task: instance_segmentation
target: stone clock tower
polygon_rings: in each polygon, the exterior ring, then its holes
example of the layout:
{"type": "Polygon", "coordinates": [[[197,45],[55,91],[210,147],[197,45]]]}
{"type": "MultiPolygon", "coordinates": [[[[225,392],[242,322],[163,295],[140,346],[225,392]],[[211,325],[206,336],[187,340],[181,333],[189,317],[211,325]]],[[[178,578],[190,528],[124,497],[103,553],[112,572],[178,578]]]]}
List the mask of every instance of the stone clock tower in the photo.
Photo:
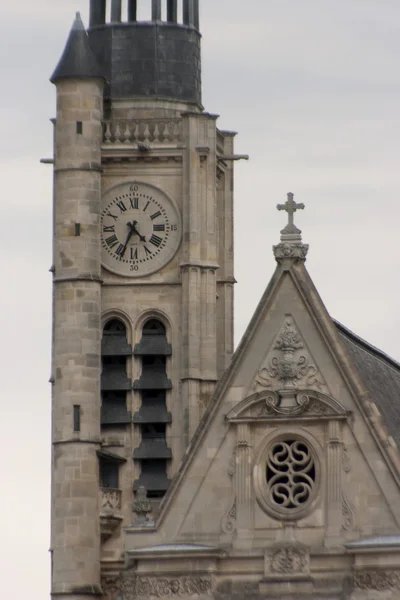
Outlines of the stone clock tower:
{"type": "Polygon", "coordinates": [[[121,565],[124,547],[123,530],[132,524],[132,503],[142,503],[154,517],[215,389],[218,379],[230,361],[233,348],[233,133],[217,130],[217,116],[204,112],[201,102],[200,34],[198,0],[151,0],[151,20],[139,21],[140,10],[149,6],[149,0],[111,0],[90,0],[90,28],[86,31],[78,13],[62,56],[51,78],[57,89],[54,160],[54,290],[52,380],[53,389],[52,594],[73,600],[101,595],[100,575],[121,565]]]}

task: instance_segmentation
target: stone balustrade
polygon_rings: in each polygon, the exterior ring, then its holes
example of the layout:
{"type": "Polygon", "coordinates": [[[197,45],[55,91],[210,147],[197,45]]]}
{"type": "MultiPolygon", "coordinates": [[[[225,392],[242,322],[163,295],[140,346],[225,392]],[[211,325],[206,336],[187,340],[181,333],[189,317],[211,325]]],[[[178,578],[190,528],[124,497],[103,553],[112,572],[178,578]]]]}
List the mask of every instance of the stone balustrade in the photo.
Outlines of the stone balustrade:
{"type": "Polygon", "coordinates": [[[182,137],[182,120],[178,119],[148,119],[144,120],[137,120],[131,121],[121,120],[103,121],[103,143],[107,145],[112,144],[121,145],[152,144],[158,146],[175,146],[181,143],[182,137]]]}

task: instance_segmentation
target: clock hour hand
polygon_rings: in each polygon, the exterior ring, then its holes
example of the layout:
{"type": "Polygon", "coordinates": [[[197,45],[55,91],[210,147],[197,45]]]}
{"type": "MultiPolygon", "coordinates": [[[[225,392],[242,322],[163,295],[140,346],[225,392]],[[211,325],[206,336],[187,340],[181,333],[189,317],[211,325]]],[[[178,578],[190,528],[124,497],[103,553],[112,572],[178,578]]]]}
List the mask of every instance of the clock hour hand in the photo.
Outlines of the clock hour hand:
{"type": "Polygon", "coordinates": [[[137,225],[137,221],[135,221],[131,224],[127,224],[132,226],[133,232],[134,233],[138,236],[141,242],[146,242],[146,238],[140,234],[136,226],[137,225]]]}

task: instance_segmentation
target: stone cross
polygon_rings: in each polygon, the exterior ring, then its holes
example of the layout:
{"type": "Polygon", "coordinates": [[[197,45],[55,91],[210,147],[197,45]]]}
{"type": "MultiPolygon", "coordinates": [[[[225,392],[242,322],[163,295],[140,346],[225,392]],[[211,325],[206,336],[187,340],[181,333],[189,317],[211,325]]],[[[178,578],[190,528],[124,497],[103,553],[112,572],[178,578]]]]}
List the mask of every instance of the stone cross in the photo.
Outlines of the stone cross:
{"type": "Polygon", "coordinates": [[[287,195],[287,202],[284,204],[278,204],[277,207],[278,211],[285,210],[288,214],[288,223],[285,230],[290,231],[294,230],[298,231],[294,224],[293,218],[296,211],[300,209],[304,209],[305,205],[302,203],[296,203],[294,200],[294,194],[290,192],[287,195]]]}

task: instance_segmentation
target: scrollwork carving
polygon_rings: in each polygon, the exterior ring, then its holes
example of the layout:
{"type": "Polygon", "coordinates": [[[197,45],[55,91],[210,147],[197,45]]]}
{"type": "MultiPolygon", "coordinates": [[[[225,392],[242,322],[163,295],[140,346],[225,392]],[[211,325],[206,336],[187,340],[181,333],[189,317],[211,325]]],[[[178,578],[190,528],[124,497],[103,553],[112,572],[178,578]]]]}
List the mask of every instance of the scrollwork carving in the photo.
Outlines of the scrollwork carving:
{"type": "MultiPolygon", "coordinates": [[[[342,518],[343,516],[342,529],[345,531],[352,531],[355,527],[355,507],[345,490],[342,493],[342,518]]],[[[344,442],[342,445],[341,458],[342,468],[344,473],[343,478],[343,484],[348,486],[347,476],[351,469],[351,465],[347,446],[344,442]]]]}
{"type": "Polygon", "coordinates": [[[207,577],[178,577],[174,578],[168,577],[146,577],[142,576],[132,577],[110,576],[102,579],[102,589],[107,600],[133,600],[139,597],[153,597],[162,598],[166,597],[175,598],[199,595],[210,595],[213,587],[211,578],[207,577]]]}
{"type": "Polygon", "coordinates": [[[348,453],[348,449],[346,444],[343,443],[342,448],[342,452],[341,457],[343,469],[345,473],[349,473],[351,469],[351,465],[348,453]]]}
{"type": "Polygon", "coordinates": [[[281,510],[287,510],[296,509],[307,503],[310,499],[315,486],[315,463],[311,450],[305,442],[298,440],[283,440],[274,444],[271,448],[267,461],[266,477],[268,490],[269,490],[270,502],[281,510]]]}
{"type": "Polygon", "coordinates": [[[108,576],[103,578],[101,584],[102,589],[104,595],[107,600],[119,600],[123,591],[123,585],[122,578],[118,575],[116,576],[108,576]]]}
{"type": "Polygon", "coordinates": [[[232,479],[233,491],[231,497],[229,506],[230,508],[224,516],[221,523],[221,528],[223,532],[229,534],[233,533],[236,529],[236,514],[237,516],[236,500],[235,485],[234,478],[236,471],[236,447],[230,459],[228,467],[228,473],[232,479]]]}
{"type": "Polygon", "coordinates": [[[204,577],[186,577],[172,578],[162,577],[148,577],[138,576],[136,579],[136,596],[141,597],[146,597],[154,596],[158,598],[167,597],[184,597],[198,595],[209,595],[212,590],[212,583],[210,578],[204,577]]]}
{"type": "Polygon", "coordinates": [[[280,574],[284,575],[284,574],[307,573],[309,569],[309,554],[306,548],[293,546],[294,547],[289,546],[271,550],[269,557],[270,573],[280,574]]]}
{"type": "Polygon", "coordinates": [[[308,244],[298,243],[290,243],[284,242],[273,246],[273,250],[275,257],[278,262],[283,259],[288,258],[298,259],[301,260],[305,260],[308,252],[309,246],[308,244]]]}
{"type": "Polygon", "coordinates": [[[329,406],[322,401],[307,394],[301,393],[293,396],[293,406],[281,406],[281,395],[271,393],[256,405],[253,414],[256,417],[270,417],[276,415],[281,416],[292,417],[301,415],[314,417],[335,415],[335,411],[329,406]]]}
{"type": "Polygon", "coordinates": [[[342,494],[342,512],[343,520],[342,529],[346,531],[350,531],[354,529],[355,517],[355,508],[345,491],[342,494]]]}
{"type": "Polygon", "coordinates": [[[315,365],[311,364],[309,356],[303,351],[304,345],[300,335],[294,325],[291,318],[287,318],[278,336],[273,348],[275,354],[270,358],[268,366],[262,367],[258,372],[253,385],[253,389],[262,388],[272,388],[275,380],[279,387],[286,389],[295,389],[299,384],[304,387],[322,389],[325,385],[315,365]]]}
{"type": "Polygon", "coordinates": [[[400,572],[396,571],[382,571],[378,571],[358,572],[354,574],[354,586],[356,590],[371,590],[382,591],[395,589],[400,590],[400,572]]]}

